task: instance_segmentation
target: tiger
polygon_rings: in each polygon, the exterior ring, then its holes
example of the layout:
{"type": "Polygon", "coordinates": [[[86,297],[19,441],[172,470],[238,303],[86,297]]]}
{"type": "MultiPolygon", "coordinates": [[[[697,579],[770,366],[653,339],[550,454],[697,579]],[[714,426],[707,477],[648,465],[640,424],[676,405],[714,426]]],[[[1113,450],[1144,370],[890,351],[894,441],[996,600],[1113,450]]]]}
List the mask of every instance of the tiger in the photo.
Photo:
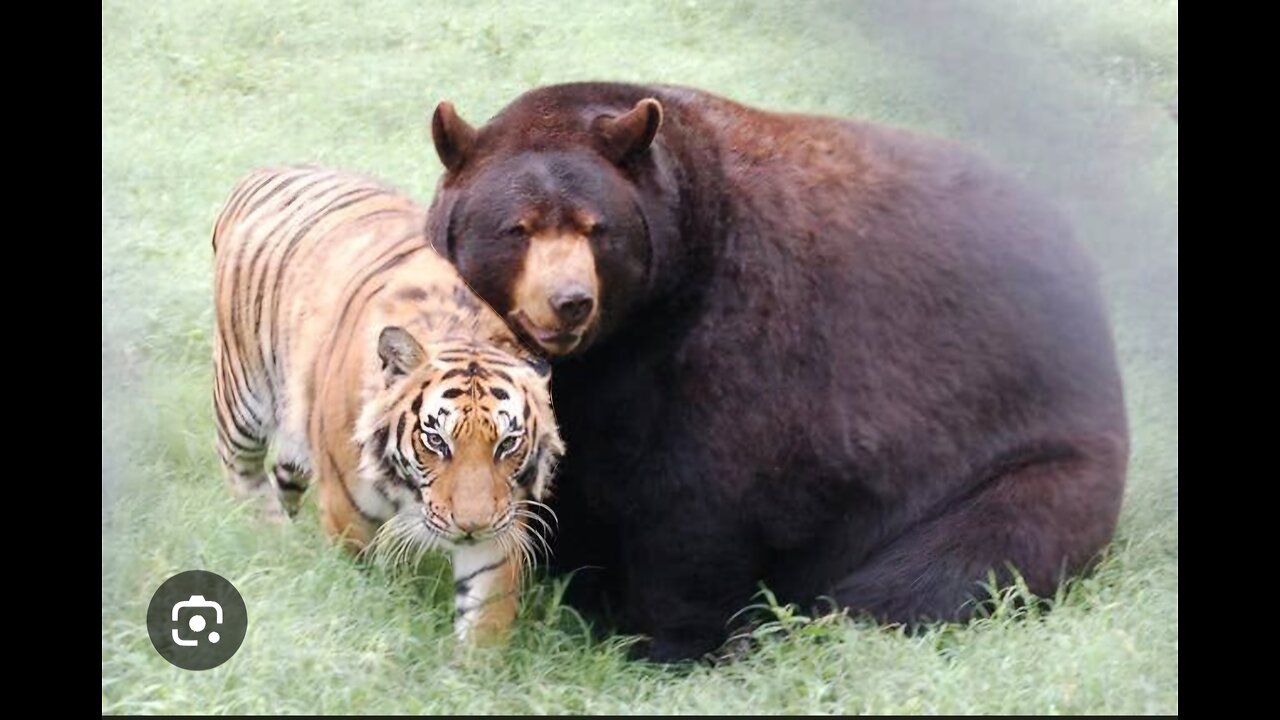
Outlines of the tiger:
{"type": "Polygon", "coordinates": [[[362,558],[420,558],[429,550],[449,553],[455,585],[455,635],[462,645],[497,643],[508,635],[518,608],[517,592],[551,526],[534,508],[543,505],[564,448],[550,398],[550,365],[529,350],[425,240],[426,210],[400,192],[362,175],[312,165],[260,168],[239,179],[218,214],[213,229],[215,323],[212,382],[217,452],[234,496],[255,503],[270,521],[286,522],[298,512],[303,494],[314,479],[320,519],[326,534],[362,558]],[[268,472],[268,448],[275,454],[268,472]]]}

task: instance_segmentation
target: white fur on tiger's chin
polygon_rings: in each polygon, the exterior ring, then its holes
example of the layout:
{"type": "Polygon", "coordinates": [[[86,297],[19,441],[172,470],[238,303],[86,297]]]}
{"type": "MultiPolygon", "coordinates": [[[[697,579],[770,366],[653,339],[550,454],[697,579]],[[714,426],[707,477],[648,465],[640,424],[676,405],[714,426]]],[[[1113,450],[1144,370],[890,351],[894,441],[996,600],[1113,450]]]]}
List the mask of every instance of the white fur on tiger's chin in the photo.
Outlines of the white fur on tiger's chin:
{"type": "Polygon", "coordinates": [[[385,567],[396,567],[406,565],[417,565],[427,553],[449,549],[443,539],[429,529],[423,521],[420,510],[411,509],[397,514],[379,528],[373,540],[364,552],[376,563],[385,567]]]}

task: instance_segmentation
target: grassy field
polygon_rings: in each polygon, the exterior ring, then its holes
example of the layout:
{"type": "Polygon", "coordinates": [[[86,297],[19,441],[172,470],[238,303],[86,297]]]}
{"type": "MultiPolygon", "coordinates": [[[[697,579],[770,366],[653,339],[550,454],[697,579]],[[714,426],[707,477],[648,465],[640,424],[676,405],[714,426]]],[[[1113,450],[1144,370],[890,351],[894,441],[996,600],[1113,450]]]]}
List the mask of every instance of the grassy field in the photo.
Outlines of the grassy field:
{"type": "Polygon", "coordinates": [[[103,713],[1174,713],[1178,712],[1178,135],[1163,106],[1177,95],[1177,4],[1168,0],[992,0],[985,2],[719,2],[684,0],[597,3],[381,2],[198,0],[148,4],[104,0],[102,21],[102,444],[102,709],[103,713]],[[622,660],[621,641],[591,642],[550,582],[535,586],[510,648],[455,658],[443,564],[396,576],[357,567],[324,541],[310,507],[291,528],[264,528],[229,500],[212,447],[210,401],[211,221],[234,181],[251,167],[278,162],[316,162],[368,172],[428,200],[439,172],[426,124],[436,101],[449,98],[475,124],[533,85],[580,79],[677,82],[773,108],[859,116],[962,138],[1056,195],[1101,266],[1124,366],[1133,438],[1131,473],[1119,535],[1101,569],[1062,593],[1053,612],[1016,621],[1008,610],[968,627],[940,627],[915,638],[865,624],[797,617],[780,608],[757,653],[732,666],[673,672],[622,660]],[[251,613],[248,637],[236,657],[210,672],[187,672],[168,665],[151,647],[143,621],[149,596],[171,573],[194,568],[212,569],[237,585],[251,613]]]}

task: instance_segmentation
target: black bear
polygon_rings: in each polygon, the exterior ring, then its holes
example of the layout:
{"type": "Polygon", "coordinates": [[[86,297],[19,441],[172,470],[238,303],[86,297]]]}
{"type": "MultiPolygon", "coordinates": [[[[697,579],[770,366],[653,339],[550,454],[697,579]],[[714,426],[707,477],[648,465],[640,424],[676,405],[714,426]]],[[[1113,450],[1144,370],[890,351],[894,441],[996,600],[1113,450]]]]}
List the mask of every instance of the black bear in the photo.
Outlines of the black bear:
{"type": "Polygon", "coordinates": [[[690,87],[578,82],[529,90],[477,130],[442,102],[432,118],[433,141],[445,169],[429,211],[428,238],[512,326],[556,361],[552,386],[568,452],[558,482],[555,567],[578,571],[574,602],[604,601],[622,630],[649,636],[644,655],[662,661],[696,657],[725,639],[728,621],[765,582],[784,602],[815,603],[822,597],[884,621],[962,620],[972,614],[991,571],[1004,584],[1018,571],[1035,594],[1050,595],[1066,575],[1083,570],[1113,536],[1128,461],[1128,432],[1115,350],[1093,268],[1060,215],[1038,196],[952,143],[860,121],[758,110],[690,87]]]}

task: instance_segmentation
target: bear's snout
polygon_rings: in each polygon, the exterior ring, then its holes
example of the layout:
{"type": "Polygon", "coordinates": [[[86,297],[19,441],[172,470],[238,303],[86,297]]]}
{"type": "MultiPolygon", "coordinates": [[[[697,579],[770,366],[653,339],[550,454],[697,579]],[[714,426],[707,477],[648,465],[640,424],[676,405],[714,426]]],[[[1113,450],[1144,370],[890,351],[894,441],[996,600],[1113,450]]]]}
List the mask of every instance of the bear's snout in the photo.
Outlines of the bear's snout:
{"type": "Polygon", "coordinates": [[[585,288],[579,286],[569,288],[553,294],[549,301],[553,310],[562,323],[562,327],[568,330],[576,330],[589,318],[595,304],[595,300],[592,294],[585,288]]]}

